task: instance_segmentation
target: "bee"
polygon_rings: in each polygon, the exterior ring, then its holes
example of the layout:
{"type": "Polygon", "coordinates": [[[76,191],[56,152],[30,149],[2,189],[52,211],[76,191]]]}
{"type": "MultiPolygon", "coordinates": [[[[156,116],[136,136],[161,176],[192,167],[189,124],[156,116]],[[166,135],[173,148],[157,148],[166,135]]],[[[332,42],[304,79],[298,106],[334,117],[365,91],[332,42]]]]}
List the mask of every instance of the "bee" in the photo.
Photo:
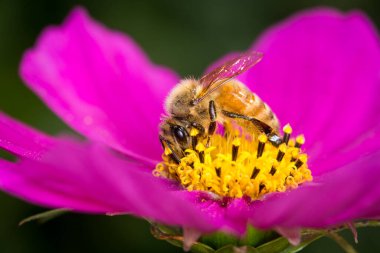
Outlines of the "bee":
{"type": "Polygon", "coordinates": [[[273,145],[277,146],[281,144],[282,140],[279,136],[279,121],[268,105],[259,98],[256,94],[251,91],[241,82],[234,78],[258,63],[263,57],[262,53],[254,51],[250,51],[242,54],[226,62],[205,75],[199,79],[185,79],[180,81],[170,92],[165,102],[165,110],[167,115],[163,117],[160,126],[160,141],[164,148],[167,147],[171,150],[173,160],[179,163],[186,149],[193,147],[196,142],[190,134],[191,129],[195,128],[199,131],[198,138],[204,138],[214,134],[218,123],[223,124],[232,119],[240,126],[257,137],[259,134],[263,133],[267,135],[269,140],[273,145]]]}

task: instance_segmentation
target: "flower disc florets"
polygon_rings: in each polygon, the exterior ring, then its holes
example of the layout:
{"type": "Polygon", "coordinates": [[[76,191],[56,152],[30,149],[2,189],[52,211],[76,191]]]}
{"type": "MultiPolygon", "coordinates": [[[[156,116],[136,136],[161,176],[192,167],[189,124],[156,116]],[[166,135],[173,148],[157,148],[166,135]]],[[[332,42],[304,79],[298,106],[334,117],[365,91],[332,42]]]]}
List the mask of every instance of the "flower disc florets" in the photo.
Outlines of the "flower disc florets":
{"type": "MultiPolygon", "coordinates": [[[[236,198],[247,196],[254,200],[259,198],[265,194],[273,192],[282,192],[291,188],[295,188],[300,184],[313,179],[307,164],[307,155],[301,151],[301,147],[305,141],[303,134],[295,138],[289,138],[292,130],[289,124],[284,127],[283,143],[277,147],[270,143],[266,135],[262,134],[256,138],[250,134],[232,127],[232,124],[226,124],[223,133],[215,134],[198,141],[194,149],[187,149],[179,164],[175,163],[170,157],[171,151],[167,148],[163,155],[163,161],[157,165],[154,171],[154,175],[178,181],[185,188],[190,191],[207,191],[222,196],[236,198]]],[[[194,129],[190,134],[194,137],[199,133],[194,129]]]]}

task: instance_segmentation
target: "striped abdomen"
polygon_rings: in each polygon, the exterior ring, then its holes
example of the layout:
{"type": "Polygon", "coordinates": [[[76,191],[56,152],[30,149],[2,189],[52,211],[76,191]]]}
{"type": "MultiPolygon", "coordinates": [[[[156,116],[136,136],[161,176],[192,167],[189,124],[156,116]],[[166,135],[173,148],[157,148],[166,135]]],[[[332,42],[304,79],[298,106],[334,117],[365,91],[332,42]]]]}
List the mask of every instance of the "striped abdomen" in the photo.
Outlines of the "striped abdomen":
{"type": "MultiPolygon", "coordinates": [[[[220,107],[219,109],[231,112],[240,114],[257,119],[265,123],[271,127],[274,131],[274,132],[278,133],[279,129],[279,123],[277,118],[268,105],[259,98],[256,94],[252,92],[242,83],[236,80],[232,80],[222,86],[218,91],[215,97],[216,104],[220,107]]],[[[238,124],[246,128],[255,130],[253,125],[251,123],[241,120],[237,120],[238,124]]]]}

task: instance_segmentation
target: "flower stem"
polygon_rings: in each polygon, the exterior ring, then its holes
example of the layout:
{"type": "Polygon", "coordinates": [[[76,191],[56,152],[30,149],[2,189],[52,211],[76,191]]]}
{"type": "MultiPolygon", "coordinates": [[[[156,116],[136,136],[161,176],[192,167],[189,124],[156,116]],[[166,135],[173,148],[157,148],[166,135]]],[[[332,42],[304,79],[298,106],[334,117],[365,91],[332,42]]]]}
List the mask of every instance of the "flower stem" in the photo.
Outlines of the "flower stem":
{"type": "Polygon", "coordinates": [[[343,237],[336,233],[331,231],[330,231],[325,235],[327,236],[334,240],[346,253],[357,253],[357,252],[353,247],[353,246],[346,241],[343,237]]]}

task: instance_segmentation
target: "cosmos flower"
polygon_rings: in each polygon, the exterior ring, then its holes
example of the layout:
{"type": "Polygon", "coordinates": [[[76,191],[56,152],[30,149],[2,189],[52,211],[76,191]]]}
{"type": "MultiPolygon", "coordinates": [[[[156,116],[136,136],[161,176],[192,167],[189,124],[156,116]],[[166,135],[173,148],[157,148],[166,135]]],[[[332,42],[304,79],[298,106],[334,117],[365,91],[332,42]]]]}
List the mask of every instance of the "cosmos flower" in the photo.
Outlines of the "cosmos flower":
{"type": "Polygon", "coordinates": [[[275,229],[297,243],[299,228],[329,228],[360,219],[371,219],[380,217],[380,123],[380,52],[377,34],[371,22],[360,12],[343,13],[330,9],[318,9],[302,12],[269,29],[250,48],[264,53],[264,60],[237,78],[244,83],[270,105],[282,124],[290,122],[295,134],[303,133],[307,140],[303,147],[308,155],[308,164],[314,179],[291,190],[269,194],[255,201],[248,201],[244,198],[234,198],[223,204],[213,198],[204,198],[199,191],[188,191],[170,181],[153,176],[152,172],[161,160],[162,148],[158,140],[158,127],[165,97],[180,79],[174,71],[152,63],[138,45],[129,36],[108,29],[90,18],[84,9],[75,9],[63,24],[45,29],[34,47],[25,53],[21,61],[20,74],[27,85],[65,122],[79,133],[86,137],[86,141],[65,137],[48,136],[0,113],[0,147],[16,155],[17,161],[0,160],[0,188],[13,195],[39,205],[54,208],[67,208],[78,212],[130,214],[204,233],[222,230],[244,235],[248,223],[259,229],[275,229]]]}

